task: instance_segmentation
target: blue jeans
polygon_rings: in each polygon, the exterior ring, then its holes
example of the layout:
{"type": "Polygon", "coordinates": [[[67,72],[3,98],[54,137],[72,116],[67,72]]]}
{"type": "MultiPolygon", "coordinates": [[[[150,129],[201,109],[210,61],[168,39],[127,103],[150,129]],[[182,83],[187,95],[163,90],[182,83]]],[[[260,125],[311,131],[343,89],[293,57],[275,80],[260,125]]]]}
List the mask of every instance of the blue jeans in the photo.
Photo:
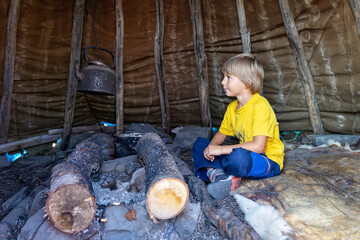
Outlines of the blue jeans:
{"type": "Polygon", "coordinates": [[[227,174],[232,175],[238,177],[245,177],[249,179],[262,179],[272,177],[280,174],[280,166],[275,162],[271,160],[264,154],[258,154],[242,148],[236,148],[228,155],[224,155],[216,156],[214,161],[212,162],[208,160],[204,157],[204,151],[209,144],[210,140],[206,138],[199,138],[195,142],[193,146],[193,154],[195,173],[196,176],[203,180],[208,181],[207,172],[206,167],[217,168],[222,168],[227,174]]]}

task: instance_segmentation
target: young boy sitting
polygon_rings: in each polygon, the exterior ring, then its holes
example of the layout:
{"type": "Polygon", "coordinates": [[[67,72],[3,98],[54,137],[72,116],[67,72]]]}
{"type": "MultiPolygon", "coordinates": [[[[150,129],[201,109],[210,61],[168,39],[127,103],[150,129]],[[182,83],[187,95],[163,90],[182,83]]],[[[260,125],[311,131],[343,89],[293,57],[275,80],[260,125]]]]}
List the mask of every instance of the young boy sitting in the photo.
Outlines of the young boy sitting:
{"type": "Polygon", "coordinates": [[[222,69],[224,76],[222,83],[226,95],[230,97],[236,97],[237,99],[229,104],[218,132],[214,136],[211,141],[205,138],[199,138],[195,141],[193,149],[193,156],[196,175],[203,180],[212,182],[207,187],[210,195],[217,199],[220,199],[226,196],[232,191],[239,187],[241,179],[245,177],[249,179],[261,179],[279,175],[283,167],[284,151],[284,146],[279,137],[279,132],[278,123],[274,112],[268,101],[263,97],[259,95],[260,87],[263,80],[264,72],[262,66],[253,55],[244,53],[235,56],[226,61],[222,69]],[[239,140],[239,144],[231,145],[221,145],[227,136],[236,136],[239,140]]]}

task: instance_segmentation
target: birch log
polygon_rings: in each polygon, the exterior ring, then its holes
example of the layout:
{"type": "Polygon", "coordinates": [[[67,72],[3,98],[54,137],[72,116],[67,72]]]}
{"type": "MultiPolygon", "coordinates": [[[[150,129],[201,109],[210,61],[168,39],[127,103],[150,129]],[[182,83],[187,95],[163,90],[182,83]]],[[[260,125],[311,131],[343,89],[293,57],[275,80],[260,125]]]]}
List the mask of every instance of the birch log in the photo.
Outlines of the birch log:
{"type": "Polygon", "coordinates": [[[301,40],[292,14],[290,8],[289,4],[289,0],[279,0],[279,3],[284,23],[285,28],[293,53],[298,73],[303,85],[305,92],[310,119],[311,124],[312,128],[314,134],[324,134],[324,132],[317,100],[315,88],[313,78],[305,56],[303,44],[301,40]]]}
{"type": "Polygon", "coordinates": [[[170,108],[169,103],[166,86],[166,82],[163,61],[163,49],[164,27],[164,19],[163,0],[155,0],[156,10],[156,32],[154,46],[155,69],[157,78],[161,109],[162,117],[162,129],[165,133],[169,134],[170,130],[170,108]]]}
{"type": "Polygon", "coordinates": [[[83,174],[79,167],[72,163],[66,161],[55,166],[52,171],[50,188],[49,192],[49,196],[47,200],[45,209],[49,219],[55,227],[63,232],[72,234],[84,230],[92,221],[95,216],[96,210],[97,212],[96,200],[92,192],[89,181],[83,174]]]}
{"type": "Polygon", "coordinates": [[[45,209],[50,220],[56,228],[66,233],[76,233],[85,229],[93,220],[97,211],[96,200],[94,196],[92,186],[89,180],[91,173],[95,172],[100,168],[102,160],[100,147],[95,143],[88,141],[84,141],[77,145],[74,151],[68,156],[67,161],[59,164],[54,167],[52,171],[49,195],[47,200],[45,209]]]}
{"type": "Polygon", "coordinates": [[[116,74],[116,135],[120,135],[123,131],[124,125],[124,89],[123,68],[123,53],[124,31],[124,27],[123,4],[122,0],[115,0],[116,18],[116,74]]]}
{"type": "Polygon", "coordinates": [[[16,48],[17,28],[20,10],[21,0],[11,0],[10,3],[8,20],[7,27],[6,37],[5,54],[4,62],[3,85],[3,90],[1,102],[0,115],[0,144],[3,144],[7,142],[8,133],[10,121],[10,114],[12,98],[13,90],[14,71],[16,48]]]}
{"type": "Polygon", "coordinates": [[[146,206],[150,217],[157,223],[157,219],[169,219],[178,215],[185,207],[188,201],[189,195],[188,185],[185,183],[182,175],[179,171],[172,156],[168,151],[160,136],[154,133],[146,133],[139,141],[136,148],[137,154],[139,158],[145,165],[146,179],[146,206]]]}
{"type": "Polygon", "coordinates": [[[61,149],[64,150],[68,147],[69,144],[74,115],[76,100],[77,84],[77,80],[75,76],[75,66],[79,67],[80,63],[81,45],[82,39],[83,21],[85,0],[75,0],[74,6],[73,21],[72,31],[70,63],[69,68],[68,82],[67,91],[65,111],[64,127],[62,137],[61,149]]]}
{"type": "Polygon", "coordinates": [[[199,97],[201,114],[202,122],[203,127],[211,127],[212,125],[210,107],[209,91],[209,87],[208,70],[204,39],[203,36],[203,26],[201,14],[201,9],[200,0],[189,0],[191,18],[192,24],[193,37],[194,53],[195,51],[197,69],[198,79],[199,97]]]}

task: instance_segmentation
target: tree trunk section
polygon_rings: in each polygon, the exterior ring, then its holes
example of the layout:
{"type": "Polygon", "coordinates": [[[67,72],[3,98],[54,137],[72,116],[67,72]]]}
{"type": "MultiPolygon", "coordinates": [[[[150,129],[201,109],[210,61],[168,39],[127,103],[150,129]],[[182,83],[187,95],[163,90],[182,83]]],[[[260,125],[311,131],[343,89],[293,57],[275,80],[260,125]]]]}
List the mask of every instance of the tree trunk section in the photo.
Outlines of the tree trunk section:
{"type": "Polygon", "coordinates": [[[124,125],[124,89],[123,68],[123,53],[124,31],[124,25],[123,4],[123,0],[115,0],[116,18],[116,135],[120,135],[123,131],[124,125]]]}
{"type": "Polygon", "coordinates": [[[79,167],[72,163],[66,161],[55,166],[52,171],[51,182],[48,199],[47,200],[45,209],[48,215],[49,220],[53,223],[54,227],[66,233],[77,233],[83,230],[91,223],[95,216],[96,210],[97,212],[96,200],[92,192],[90,183],[87,177],[85,177],[79,167]]]}
{"type": "Polygon", "coordinates": [[[165,133],[169,134],[170,130],[170,109],[169,102],[167,94],[165,74],[163,62],[163,49],[164,27],[164,19],[163,4],[163,0],[155,0],[156,10],[156,32],[154,46],[155,69],[158,82],[158,88],[159,92],[161,109],[162,117],[162,129],[165,133]]]}
{"type": "Polygon", "coordinates": [[[77,145],[74,151],[70,154],[66,160],[66,161],[74,164],[77,165],[82,172],[85,177],[89,178],[91,174],[97,172],[101,166],[102,160],[101,149],[96,143],[89,141],[85,140],[77,145]]]}
{"type": "Polygon", "coordinates": [[[74,114],[75,108],[77,88],[77,80],[75,76],[75,66],[78,67],[80,66],[80,62],[81,46],[82,39],[83,21],[85,0],[75,0],[74,6],[73,21],[72,31],[71,48],[70,63],[69,67],[68,84],[67,90],[65,111],[64,126],[62,137],[61,149],[64,150],[68,147],[70,139],[71,132],[74,114]]]}
{"type": "Polygon", "coordinates": [[[296,27],[294,19],[289,6],[289,0],[279,0],[279,3],[284,23],[285,28],[293,53],[298,73],[304,87],[312,129],[314,134],[324,134],[324,132],[317,100],[315,88],[313,78],[305,56],[303,44],[296,27]]]}
{"type": "Polygon", "coordinates": [[[207,60],[203,35],[203,26],[201,14],[201,9],[200,0],[189,0],[191,20],[192,21],[193,41],[194,49],[196,60],[198,79],[199,96],[202,124],[203,127],[210,127],[212,126],[210,106],[209,91],[209,84],[208,73],[207,60]]]}
{"type": "Polygon", "coordinates": [[[353,13],[355,19],[358,32],[359,38],[360,36],[360,5],[359,0],[348,0],[350,6],[353,13]]]}
{"type": "Polygon", "coordinates": [[[173,158],[168,151],[160,136],[154,133],[146,133],[139,141],[137,145],[137,154],[139,158],[145,164],[146,180],[146,205],[150,216],[156,223],[156,218],[161,219],[169,219],[178,215],[185,207],[188,201],[189,195],[188,187],[177,167],[173,158]]]}
{"type": "Polygon", "coordinates": [[[0,144],[3,144],[7,142],[8,133],[10,121],[10,114],[12,98],[13,90],[14,70],[16,49],[17,27],[19,16],[21,0],[10,0],[9,15],[8,20],[6,37],[5,54],[4,64],[3,83],[3,90],[1,102],[0,115],[0,144]]]}
{"type": "Polygon", "coordinates": [[[46,202],[46,211],[50,220],[56,228],[66,233],[77,233],[87,228],[94,218],[95,214],[97,210],[96,201],[90,181],[90,175],[95,172],[100,168],[102,160],[100,147],[93,142],[85,140],[76,146],[75,150],[69,155],[66,161],[55,166],[52,171],[49,196],[46,202]]]}

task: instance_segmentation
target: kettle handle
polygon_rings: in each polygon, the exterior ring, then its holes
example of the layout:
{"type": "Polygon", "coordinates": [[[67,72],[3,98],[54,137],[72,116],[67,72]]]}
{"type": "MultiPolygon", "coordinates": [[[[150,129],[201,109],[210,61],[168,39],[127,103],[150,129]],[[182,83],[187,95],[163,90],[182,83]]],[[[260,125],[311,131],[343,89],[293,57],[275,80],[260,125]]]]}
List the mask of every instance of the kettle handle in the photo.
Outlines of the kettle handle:
{"type": "Polygon", "coordinates": [[[115,63],[115,57],[112,51],[109,50],[101,47],[95,46],[90,46],[86,48],[85,47],[84,54],[84,58],[86,62],[87,65],[89,62],[87,56],[87,52],[89,48],[95,49],[96,50],[100,50],[108,52],[112,57],[113,61],[111,65],[110,64],[110,69],[112,69],[114,67],[115,63]]]}

